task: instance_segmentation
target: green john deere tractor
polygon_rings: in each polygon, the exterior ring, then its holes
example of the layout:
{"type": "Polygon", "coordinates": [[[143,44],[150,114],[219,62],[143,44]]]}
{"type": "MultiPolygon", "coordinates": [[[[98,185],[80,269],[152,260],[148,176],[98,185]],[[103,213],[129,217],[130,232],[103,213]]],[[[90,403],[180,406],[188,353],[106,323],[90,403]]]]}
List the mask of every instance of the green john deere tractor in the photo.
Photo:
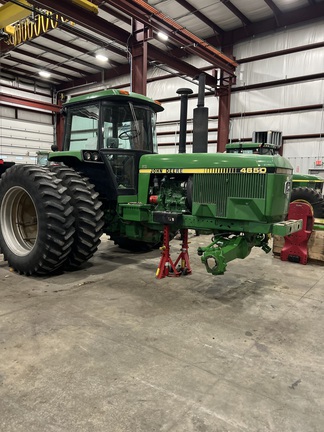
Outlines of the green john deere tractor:
{"type": "MultiPolygon", "coordinates": [[[[291,202],[296,201],[307,202],[312,206],[315,218],[324,219],[324,199],[322,194],[323,192],[324,178],[319,176],[293,173],[292,182],[291,202]]],[[[265,143],[245,142],[243,143],[230,143],[226,145],[226,152],[234,154],[244,154],[271,155],[278,153],[278,145],[271,143],[265,143]]]]}
{"type": "Polygon", "coordinates": [[[301,221],[285,221],[291,193],[292,167],[288,161],[279,155],[195,154],[157,155],[156,114],[163,109],[160,104],[144,96],[117,90],[109,90],[72,98],[65,106],[65,134],[62,152],[55,149],[49,156],[50,165],[44,167],[36,165],[15,165],[5,170],[0,179],[0,245],[4,258],[13,269],[22,274],[48,274],[59,268],[66,269],[78,268],[96,252],[103,231],[121,247],[153,247],[161,242],[161,234],[167,225],[173,234],[182,229],[207,230],[213,234],[213,242],[198,251],[207,270],[213,274],[223,274],[228,261],[247,256],[254,245],[268,252],[268,234],[287,235],[301,228],[301,221]]]}

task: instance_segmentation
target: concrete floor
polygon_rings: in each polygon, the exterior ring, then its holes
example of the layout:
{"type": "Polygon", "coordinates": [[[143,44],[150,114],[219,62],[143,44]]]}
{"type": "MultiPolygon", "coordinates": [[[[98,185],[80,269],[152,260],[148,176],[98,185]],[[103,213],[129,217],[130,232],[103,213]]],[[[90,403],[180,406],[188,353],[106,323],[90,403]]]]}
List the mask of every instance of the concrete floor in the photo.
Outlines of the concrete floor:
{"type": "MultiPolygon", "coordinates": [[[[191,238],[191,258],[193,276],[155,280],[155,272],[159,259],[159,251],[142,254],[127,253],[104,239],[96,256],[82,270],[45,278],[23,277],[11,272],[0,258],[0,432],[126,432],[151,432],[155,431],[190,432],[274,431],[279,432],[324,432],[324,267],[286,263],[255,249],[247,259],[230,262],[226,275],[215,277],[208,275],[195,252],[197,245],[208,245],[209,235],[191,238]]],[[[173,255],[178,251],[177,242],[173,247],[173,255]]]]}

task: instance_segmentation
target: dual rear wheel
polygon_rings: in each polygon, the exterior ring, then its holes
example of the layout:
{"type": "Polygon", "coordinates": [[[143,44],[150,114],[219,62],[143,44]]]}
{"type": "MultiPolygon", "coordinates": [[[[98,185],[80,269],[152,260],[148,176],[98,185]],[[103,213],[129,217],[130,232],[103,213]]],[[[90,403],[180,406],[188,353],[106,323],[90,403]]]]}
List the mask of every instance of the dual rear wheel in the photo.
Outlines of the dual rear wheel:
{"type": "Polygon", "coordinates": [[[3,174],[0,181],[0,249],[9,265],[19,273],[27,275],[44,275],[52,272],[60,268],[71,269],[78,267],[89,259],[94,253],[99,245],[103,225],[101,204],[92,184],[86,179],[72,169],[61,165],[54,166],[49,168],[32,165],[14,165],[3,174]]]}

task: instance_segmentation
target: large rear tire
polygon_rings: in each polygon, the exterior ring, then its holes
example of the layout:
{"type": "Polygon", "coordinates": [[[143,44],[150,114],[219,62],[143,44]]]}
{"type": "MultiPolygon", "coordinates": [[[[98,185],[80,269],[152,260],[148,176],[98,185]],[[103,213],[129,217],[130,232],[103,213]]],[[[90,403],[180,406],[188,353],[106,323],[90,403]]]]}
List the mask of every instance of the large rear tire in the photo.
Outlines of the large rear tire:
{"type": "Polygon", "coordinates": [[[61,179],[63,184],[67,188],[67,192],[71,199],[71,204],[73,207],[73,215],[75,219],[75,225],[74,241],[70,252],[64,265],[65,269],[75,269],[90,259],[97,250],[100,243],[100,238],[103,233],[103,212],[101,209],[102,204],[98,199],[98,194],[94,189],[94,185],[91,184],[88,179],[83,177],[73,169],[63,165],[52,165],[48,168],[55,173],[57,177],[61,179]]]}
{"type": "Polygon", "coordinates": [[[73,241],[74,227],[73,209],[70,203],[70,199],[61,180],[45,168],[33,165],[14,165],[3,174],[0,181],[0,248],[9,265],[20,274],[30,275],[34,274],[43,275],[53,272],[63,264],[70,252],[73,241]]]}
{"type": "Polygon", "coordinates": [[[318,192],[313,189],[305,187],[300,187],[292,190],[291,198],[290,202],[296,201],[307,202],[312,206],[315,218],[324,218],[324,200],[322,195],[318,192]]]}

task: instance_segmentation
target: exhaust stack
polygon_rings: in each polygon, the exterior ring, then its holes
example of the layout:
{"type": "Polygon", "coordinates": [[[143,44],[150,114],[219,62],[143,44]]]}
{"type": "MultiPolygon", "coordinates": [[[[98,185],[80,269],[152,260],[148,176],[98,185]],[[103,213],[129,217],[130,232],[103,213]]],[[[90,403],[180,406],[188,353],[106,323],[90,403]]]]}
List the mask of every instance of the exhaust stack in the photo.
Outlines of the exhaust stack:
{"type": "Polygon", "coordinates": [[[188,95],[192,94],[193,92],[191,89],[187,88],[181,88],[177,90],[177,94],[181,95],[180,101],[181,105],[180,110],[180,122],[179,143],[179,153],[186,153],[186,142],[187,120],[187,111],[188,99],[188,95]]]}
{"type": "Polygon", "coordinates": [[[208,108],[204,106],[205,90],[205,85],[206,77],[203,73],[199,75],[199,79],[198,102],[197,107],[193,111],[193,153],[208,153],[208,108]]]}

